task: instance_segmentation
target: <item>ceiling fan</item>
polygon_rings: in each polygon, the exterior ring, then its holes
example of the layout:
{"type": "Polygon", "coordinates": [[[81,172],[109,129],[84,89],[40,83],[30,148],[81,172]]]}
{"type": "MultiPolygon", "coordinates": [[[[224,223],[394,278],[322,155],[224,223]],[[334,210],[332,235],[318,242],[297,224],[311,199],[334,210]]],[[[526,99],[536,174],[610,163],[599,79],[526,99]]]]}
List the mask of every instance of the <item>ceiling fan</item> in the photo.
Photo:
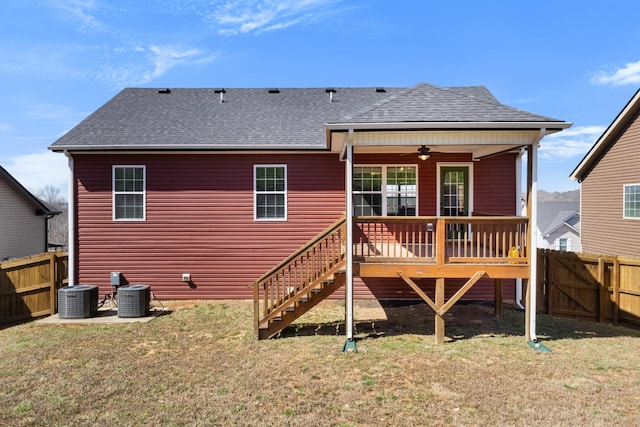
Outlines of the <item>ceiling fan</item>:
{"type": "Polygon", "coordinates": [[[417,151],[418,151],[418,156],[420,159],[421,160],[427,160],[430,156],[430,148],[425,146],[426,145],[422,145],[417,151]]]}
{"type": "Polygon", "coordinates": [[[416,150],[418,151],[407,153],[401,154],[402,156],[411,155],[417,155],[420,160],[425,160],[429,159],[430,155],[436,153],[432,151],[431,150],[431,149],[425,145],[423,145],[416,150]]]}

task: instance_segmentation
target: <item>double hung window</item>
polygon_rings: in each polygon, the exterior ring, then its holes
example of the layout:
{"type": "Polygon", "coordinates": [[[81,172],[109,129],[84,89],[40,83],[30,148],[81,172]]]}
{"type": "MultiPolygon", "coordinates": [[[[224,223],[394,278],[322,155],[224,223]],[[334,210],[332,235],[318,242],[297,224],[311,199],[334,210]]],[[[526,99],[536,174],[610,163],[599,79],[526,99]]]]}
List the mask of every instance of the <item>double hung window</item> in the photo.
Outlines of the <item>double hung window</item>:
{"type": "Polygon", "coordinates": [[[355,166],[353,172],[353,195],[354,215],[359,216],[417,216],[417,166],[401,166],[355,166]]]}
{"type": "Polygon", "coordinates": [[[624,218],[640,218],[640,184],[632,184],[630,185],[624,185],[624,203],[623,214],[624,218]]]}
{"type": "Polygon", "coordinates": [[[254,216],[254,220],[287,220],[287,174],[285,165],[256,165],[254,168],[254,205],[255,209],[254,216]]]}
{"type": "Polygon", "coordinates": [[[126,221],[145,221],[145,210],[146,173],[145,166],[113,166],[112,176],[113,174],[113,220],[126,221]]]}

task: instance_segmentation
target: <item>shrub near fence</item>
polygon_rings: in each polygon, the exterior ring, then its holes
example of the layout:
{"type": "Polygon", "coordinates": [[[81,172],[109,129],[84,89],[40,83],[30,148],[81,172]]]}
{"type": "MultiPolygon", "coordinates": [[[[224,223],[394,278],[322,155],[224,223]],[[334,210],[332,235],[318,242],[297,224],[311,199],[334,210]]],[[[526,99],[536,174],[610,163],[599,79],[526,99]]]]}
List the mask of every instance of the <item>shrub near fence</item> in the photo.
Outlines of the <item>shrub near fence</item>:
{"type": "Polygon", "coordinates": [[[68,273],[68,256],[66,252],[49,252],[29,257],[0,262],[0,323],[7,323],[54,314],[57,310],[57,290],[67,283],[68,273]]]}
{"type": "Polygon", "coordinates": [[[640,258],[598,255],[547,250],[539,249],[538,254],[538,303],[538,309],[551,315],[614,323],[624,321],[640,325],[640,258]]]}

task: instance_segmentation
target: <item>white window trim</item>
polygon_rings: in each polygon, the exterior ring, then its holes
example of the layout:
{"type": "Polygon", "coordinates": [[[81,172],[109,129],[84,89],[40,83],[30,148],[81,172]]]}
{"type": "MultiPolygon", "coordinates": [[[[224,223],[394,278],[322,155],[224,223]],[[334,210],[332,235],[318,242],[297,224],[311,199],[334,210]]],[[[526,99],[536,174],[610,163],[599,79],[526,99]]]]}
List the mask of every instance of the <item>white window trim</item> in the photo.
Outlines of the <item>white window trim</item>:
{"type": "Polygon", "coordinates": [[[474,175],[473,170],[473,163],[469,162],[463,162],[459,163],[455,162],[450,163],[444,162],[438,162],[437,166],[436,187],[436,201],[437,199],[436,214],[437,216],[441,216],[441,167],[467,167],[469,175],[468,180],[468,186],[469,184],[468,193],[468,202],[469,216],[473,211],[473,204],[474,184],[473,179],[474,175]]]}
{"type": "Polygon", "coordinates": [[[253,201],[253,209],[254,221],[261,222],[280,222],[288,220],[288,170],[286,164],[254,164],[253,173],[253,190],[254,194],[253,201]],[[257,169],[260,168],[280,168],[278,167],[284,168],[284,175],[285,179],[284,186],[284,191],[262,192],[259,194],[279,194],[284,193],[284,218],[257,218],[257,200],[258,192],[256,187],[257,169]]]}
{"type": "Polygon", "coordinates": [[[634,217],[626,216],[625,199],[626,187],[636,186],[640,186],[640,183],[634,183],[636,184],[631,183],[633,184],[623,184],[622,203],[622,207],[623,219],[636,220],[640,220],[640,217],[634,217]]]}
{"type": "Polygon", "coordinates": [[[562,240],[566,240],[565,251],[570,251],[570,239],[566,237],[561,237],[556,240],[556,250],[561,250],[562,242],[562,240]]]}
{"type": "Polygon", "coordinates": [[[142,222],[146,221],[146,186],[147,182],[146,173],[146,165],[112,165],[112,220],[115,222],[142,222]],[[143,172],[143,192],[116,192],[115,187],[115,170],[118,168],[142,168],[143,172]],[[143,198],[143,214],[142,218],[116,218],[116,194],[142,194],[143,198]]]}
{"type": "MultiPolygon", "coordinates": [[[[413,216],[419,216],[419,164],[354,164],[354,168],[357,167],[378,167],[382,168],[382,187],[381,194],[383,203],[382,204],[382,211],[381,216],[387,216],[387,204],[386,202],[388,194],[387,191],[387,169],[393,167],[414,167],[416,172],[416,214],[413,216]]],[[[364,193],[353,191],[353,194],[362,194],[364,193]]]]}

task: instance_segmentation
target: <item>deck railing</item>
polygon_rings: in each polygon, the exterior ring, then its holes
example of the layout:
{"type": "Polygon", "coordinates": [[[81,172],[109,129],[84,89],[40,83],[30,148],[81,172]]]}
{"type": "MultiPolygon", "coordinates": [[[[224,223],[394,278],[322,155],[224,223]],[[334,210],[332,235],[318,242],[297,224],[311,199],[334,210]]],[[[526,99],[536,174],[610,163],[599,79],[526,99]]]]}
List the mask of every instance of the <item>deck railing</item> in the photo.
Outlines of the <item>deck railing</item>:
{"type": "Polygon", "coordinates": [[[359,217],[355,218],[354,243],[354,260],[359,261],[393,262],[458,263],[496,263],[515,264],[528,263],[527,232],[529,218],[521,217],[491,216],[473,217],[359,217]]]}

